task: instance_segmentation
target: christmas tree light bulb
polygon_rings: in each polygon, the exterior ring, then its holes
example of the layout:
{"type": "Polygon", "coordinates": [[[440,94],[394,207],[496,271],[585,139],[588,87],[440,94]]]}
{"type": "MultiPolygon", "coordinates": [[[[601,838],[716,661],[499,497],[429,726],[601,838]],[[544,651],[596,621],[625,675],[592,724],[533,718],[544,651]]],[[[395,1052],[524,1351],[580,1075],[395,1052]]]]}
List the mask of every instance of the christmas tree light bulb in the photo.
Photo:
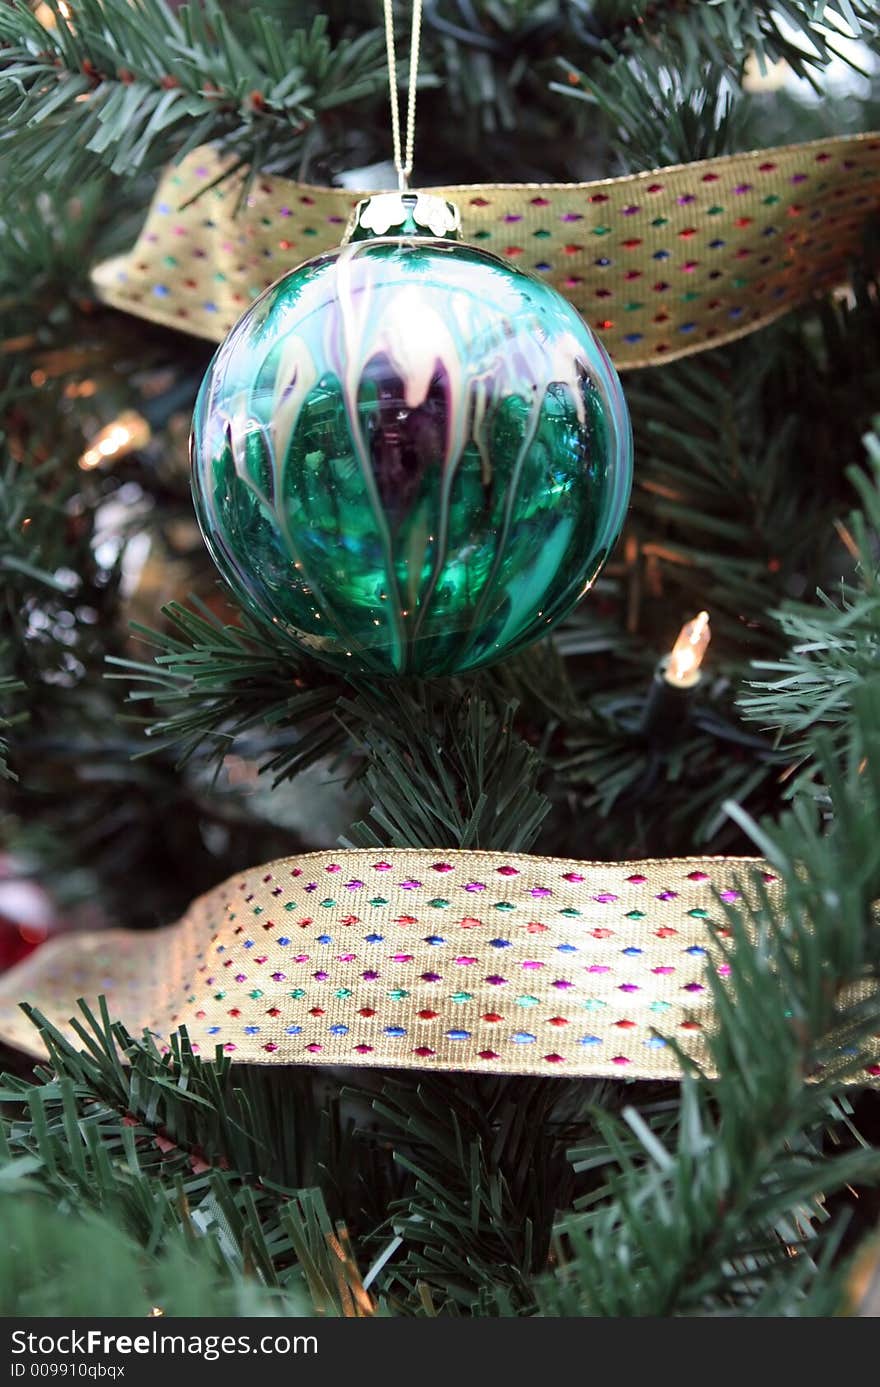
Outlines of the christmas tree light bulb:
{"type": "Polygon", "coordinates": [[[99,431],[79,460],[79,465],[82,470],[91,470],[109,458],[122,456],[145,446],[150,441],[151,431],[148,423],[137,411],[126,410],[116,419],[99,431]]]}
{"type": "Polygon", "coordinates": [[[664,672],[665,681],[676,688],[691,688],[698,682],[702,663],[711,638],[710,618],[706,611],[701,611],[697,616],[683,626],[675,642],[664,672]]]}
{"type": "MultiPolygon", "coordinates": [[[[53,29],[57,27],[57,18],[51,6],[43,0],[34,10],[34,18],[47,29],[53,29]]],[[[64,0],[59,0],[58,11],[63,19],[69,21],[72,17],[70,5],[64,0]]]]}

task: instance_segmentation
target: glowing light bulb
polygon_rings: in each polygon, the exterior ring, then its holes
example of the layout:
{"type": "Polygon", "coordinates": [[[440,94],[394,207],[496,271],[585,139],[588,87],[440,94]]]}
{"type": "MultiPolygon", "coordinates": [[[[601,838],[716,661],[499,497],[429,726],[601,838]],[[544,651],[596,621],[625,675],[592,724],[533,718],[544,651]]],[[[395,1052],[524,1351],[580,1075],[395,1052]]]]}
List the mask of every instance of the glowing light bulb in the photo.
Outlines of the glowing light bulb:
{"type": "Polygon", "coordinates": [[[107,425],[93,438],[89,447],[79,459],[79,467],[83,470],[91,470],[107,459],[122,456],[145,446],[151,435],[149,424],[141,415],[134,411],[129,410],[107,425]]]}
{"type": "Polygon", "coordinates": [[[664,678],[667,683],[678,688],[689,688],[696,684],[700,676],[700,668],[711,637],[709,614],[702,610],[696,617],[683,626],[675,642],[664,672],[664,678]]]}
{"type": "MultiPolygon", "coordinates": [[[[34,16],[44,27],[49,29],[57,27],[57,18],[51,6],[43,0],[37,6],[34,12],[34,16]]],[[[59,0],[57,8],[62,18],[68,21],[72,18],[71,7],[65,0],[59,0]]]]}

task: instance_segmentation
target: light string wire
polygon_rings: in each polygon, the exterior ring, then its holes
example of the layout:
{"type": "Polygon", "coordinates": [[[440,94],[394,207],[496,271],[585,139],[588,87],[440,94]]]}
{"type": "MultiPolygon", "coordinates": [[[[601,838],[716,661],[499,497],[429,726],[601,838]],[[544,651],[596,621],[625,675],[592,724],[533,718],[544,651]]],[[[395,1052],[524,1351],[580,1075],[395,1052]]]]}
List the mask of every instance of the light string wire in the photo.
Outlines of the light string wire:
{"type": "Polygon", "coordinates": [[[416,108],[416,101],[423,0],[413,0],[407,106],[405,152],[401,142],[401,129],[394,31],[393,0],[384,0],[384,12],[394,163],[398,176],[398,186],[401,191],[407,190],[413,166],[416,108]]]}

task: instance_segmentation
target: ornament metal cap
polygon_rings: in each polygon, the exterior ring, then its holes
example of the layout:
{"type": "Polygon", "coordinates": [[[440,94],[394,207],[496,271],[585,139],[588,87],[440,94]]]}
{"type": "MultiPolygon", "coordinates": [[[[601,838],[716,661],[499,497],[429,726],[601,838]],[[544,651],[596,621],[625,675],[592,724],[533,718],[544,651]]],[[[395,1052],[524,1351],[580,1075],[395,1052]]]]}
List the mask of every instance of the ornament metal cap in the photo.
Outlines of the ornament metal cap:
{"type": "Polygon", "coordinates": [[[343,244],[368,239],[375,236],[427,237],[445,240],[459,240],[461,233],[461,217],[459,209],[455,204],[440,196],[423,192],[394,191],[375,194],[358,202],[350,219],[343,238],[343,244]]]}

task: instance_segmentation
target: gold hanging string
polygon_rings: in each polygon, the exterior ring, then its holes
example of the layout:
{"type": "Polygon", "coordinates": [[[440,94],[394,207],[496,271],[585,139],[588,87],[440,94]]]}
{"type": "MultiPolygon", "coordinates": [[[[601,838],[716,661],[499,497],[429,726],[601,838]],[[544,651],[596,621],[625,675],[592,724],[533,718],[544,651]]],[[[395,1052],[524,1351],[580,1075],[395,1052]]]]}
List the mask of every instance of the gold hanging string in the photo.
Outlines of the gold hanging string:
{"type": "Polygon", "coordinates": [[[405,152],[402,147],[393,15],[393,0],[384,0],[385,35],[388,71],[394,162],[398,175],[398,183],[401,191],[408,189],[413,163],[417,88],[422,12],[422,0],[413,0],[408,87],[405,152]]]}

